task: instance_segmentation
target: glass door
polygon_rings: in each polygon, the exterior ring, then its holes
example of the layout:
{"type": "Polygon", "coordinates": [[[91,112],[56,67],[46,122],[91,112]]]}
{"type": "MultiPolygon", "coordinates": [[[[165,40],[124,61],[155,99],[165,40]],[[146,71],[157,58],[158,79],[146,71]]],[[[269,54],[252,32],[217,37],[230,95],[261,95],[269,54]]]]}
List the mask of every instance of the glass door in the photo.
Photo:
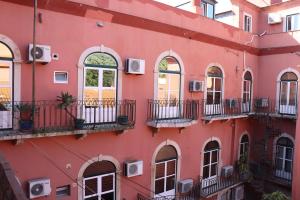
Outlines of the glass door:
{"type": "Polygon", "coordinates": [[[0,129],[8,129],[12,128],[13,117],[12,112],[12,62],[10,61],[6,61],[0,60],[0,129]]]}
{"type": "Polygon", "coordinates": [[[207,98],[205,108],[205,114],[208,115],[216,115],[221,114],[223,110],[222,102],[222,78],[216,77],[208,77],[207,80],[207,98]]]}
{"type": "Polygon", "coordinates": [[[297,98],[297,81],[281,81],[280,84],[280,99],[279,112],[282,114],[288,114],[295,115],[297,110],[296,106],[297,98]]]}
{"type": "Polygon", "coordinates": [[[203,174],[202,187],[204,188],[212,185],[216,183],[217,174],[218,168],[219,150],[217,149],[211,149],[213,150],[205,151],[204,156],[203,174]]]}
{"type": "Polygon", "coordinates": [[[243,95],[242,106],[242,110],[245,114],[246,113],[250,112],[251,104],[251,93],[252,81],[250,80],[244,80],[243,89],[243,95]]]}
{"type": "Polygon", "coordinates": [[[275,165],[276,169],[275,174],[276,176],[285,179],[290,180],[292,179],[292,175],[293,157],[293,148],[279,145],[277,145],[276,148],[276,154],[275,165]]]}

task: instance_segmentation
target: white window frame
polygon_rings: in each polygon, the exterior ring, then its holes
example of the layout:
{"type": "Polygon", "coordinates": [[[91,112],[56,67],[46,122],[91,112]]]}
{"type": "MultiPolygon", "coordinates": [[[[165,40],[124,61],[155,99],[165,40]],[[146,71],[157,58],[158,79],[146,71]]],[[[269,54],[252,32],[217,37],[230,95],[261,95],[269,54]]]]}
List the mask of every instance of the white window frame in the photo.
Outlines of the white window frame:
{"type": "MultiPolygon", "coordinates": [[[[214,181],[212,180],[216,179],[219,173],[220,155],[220,149],[218,148],[219,149],[207,150],[209,151],[204,151],[203,156],[202,176],[203,178],[202,183],[202,187],[207,187],[214,183],[214,181]],[[209,176],[205,178],[204,177],[204,168],[207,167],[209,168],[209,176]],[[212,162],[212,156],[213,152],[217,152],[217,160],[216,162],[212,162]],[[216,173],[215,175],[211,175],[212,164],[213,165],[215,165],[216,163],[216,173]],[[205,154],[209,154],[209,159],[210,159],[209,163],[205,165],[204,163],[205,159],[205,154]]],[[[205,147],[207,145],[206,143],[205,147]]]]}
{"type": "Polygon", "coordinates": [[[69,73],[66,71],[54,71],[53,76],[53,82],[56,84],[68,84],[69,80],[69,73]],[[56,80],[56,73],[65,73],[67,76],[67,80],[65,81],[60,81],[56,80]]]}
{"type": "Polygon", "coordinates": [[[253,20],[252,15],[248,14],[249,13],[244,13],[243,18],[243,29],[244,31],[252,33],[250,32],[252,32],[252,28],[253,20]],[[250,22],[249,26],[249,30],[246,30],[246,26],[245,21],[246,21],[246,17],[247,17],[251,20],[248,22],[250,22]]]}
{"type": "Polygon", "coordinates": [[[116,199],[115,182],[115,173],[107,173],[109,174],[104,174],[96,176],[94,176],[86,178],[83,179],[83,200],[84,200],[91,197],[100,196],[100,197],[105,194],[114,192],[114,199],[116,199]],[[92,179],[97,179],[97,192],[94,194],[85,196],[85,181],[90,180],[92,179]],[[113,176],[113,189],[108,191],[102,192],[102,178],[107,176],[113,176]]]}
{"type": "Polygon", "coordinates": [[[240,140],[239,156],[239,159],[242,155],[242,151],[245,152],[247,153],[247,156],[249,156],[250,149],[248,148],[250,147],[249,142],[250,144],[249,139],[249,135],[248,134],[244,134],[244,136],[243,134],[240,140]],[[242,138],[245,136],[247,136],[248,138],[248,142],[242,142],[242,138]],[[247,150],[247,152],[244,150],[246,150],[246,145],[247,147],[248,152],[247,150]]]}
{"type": "Polygon", "coordinates": [[[299,22],[300,24],[300,13],[292,13],[294,14],[290,14],[286,15],[285,20],[285,31],[288,32],[295,31],[299,31],[300,29],[300,25],[299,25],[299,29],[295,29],[295,25],[294,22],[293,24],[294,20],[293,16],[297,16],[297,14],[299,18],[299,22]],[[289,31],[288,28],[288,18],[291,18],[291,28],[289,31]]]}
{"type": "MultiPolygon", "coordinates": [[[[176,195],[176,188],[177,172],[177,159],[171,159],[163,161],[159,162],[156,162],[155,165],[155,169],[157,165],[164,163],[165,167],[164,172],[165,176],[158,178],[156,178],[156,173],[154,179],[154,184],[159,180],[164,179],[164,191],[163,193],[166,193],[167,192],[166,189],[167,178],[173,176],[175,176],[175,182],[174,187],[175,193],[176,195]],[[167,167],[169,162],[173,162],[171,161],[175,161],[175,173],[170,175],[167,175],[167,167]]],[[[161,195],[162,193],[158,193],[160,194],[155,194],[155,196],[159,197],[163,196],[161,195]]],[[[154,187],[155,189],[155,184],[154,187]]]]}

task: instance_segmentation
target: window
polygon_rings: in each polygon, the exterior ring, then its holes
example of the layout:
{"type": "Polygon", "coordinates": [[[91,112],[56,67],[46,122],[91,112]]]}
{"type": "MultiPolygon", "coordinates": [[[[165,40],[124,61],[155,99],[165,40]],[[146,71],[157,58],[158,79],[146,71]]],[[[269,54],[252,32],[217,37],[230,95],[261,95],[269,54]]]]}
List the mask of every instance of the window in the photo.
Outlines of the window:
{"type": "Polygon", "coordinates": [[[276,176],[284,179],[291,180],[292,178],[293,158],[294,149],[294,145],[292,141],[288,138],[286,137],[282,137],[277,141],[276,146],[275,166],[276,172],[275,170],[275,174],[276,176]]]}
{"type": "Polygon", "coordinates": [[[155,195],[156,197],[167,196],[174,196],[176,192],[175,191],[177,168],[177,158],[178,158],[176,150],[173,146],[169,145],[165,145],[167,146],[162,147],[160,151],[158,153],[156,157],[155,164],[155,195]]]}
{"type": "Polygon", "coordinates": [[[215,17],[215,4],[216,2],[212,0],[202,0],[201,5],[201,7],[203,15],[209,18],[214,19],[215,17]]]}
{"type": "Polygon", "coordinates": [[[56,71],[54,73],[54,83],[56,83],[67,84],[68,82],[68,72],[64,72],[56,71]]]}
{"type": "Polygon", "coordinates": [[[286,114],[295,115],[297,111],[297,97],[298,89],[297,91],[298,85],[298,78],[296,74],[292,72],[287,72],[283,74],[280,79],[280,85],[279,104],[279,112],[282,114],[286,114]]]}
{"type": "Polygon", "coordinates": [[[248,32],[252,32],[252,16],[247,14],[245,14],[244,17],[244,31],[248,32]]]}
{"type": "Polygon", "coordinates": [[[63,197],[70,196],[71,194],[71,189],[70,185],[64,185],[66,186],[61,186],[56,188],[56,197],[63,197]]]}
{"type": "Polygon", "coordinates": [[[223,76],[222,72],[220,68],[215,66],[213,66],[208,69],[207,75],[206,86],[206,99],[205,112],[207,115],[220,114],[222,109],[221,108],[222,95],[223,85],[223,76]]]}
{"type": "Polygon", "coordinates": [[[116,196],[115,192],[116,190],[115,186],[116,178],[116,169],[113,163],[112,163],[108,161],[100,161],[98,162],[92,163],[91,165],[87,167],[83,175],[84,179],[83,180],[83,199],[85,200],[100,199],[111,200],[115,200],[116,196]]]}
{"type": "Polygon", "coordinates": [[[293,31],[300,30],[300,14],[298,13],[299,14],[294,14],[286,16],[286,31],[293,31]]]}
{"type": "Polygon", "coordinates": [[[243,81],[243,86],[242,103],[242,110],[245,114],[246,113],[250,112],[251,106],[252,87],[252,76],[250,72],[248,71],[247,71],[244,76],[243,81]]]}
{"type": "Polygon", "coordinates": [[[244,156],[246,156],[246,160],[248,158],[249,150],[249,139],[247,135],[243,135],[240,142],[240,148],[239,157],[244,156]]]}
{"type": "Polygon", "coordinates": [[[117,89],[116,84],[117,86],[117,62],[115,58],[109,54],[96,52],[89,55],[84,62],[85,66],[84,73],[84,99],[96,99],[100,100],[105,99],[116,99],[117,89]]]}
{"type": "Polygon", "coordinates": [[[209,186],[215,183],[214,182],[214,181],[218,174],[219,156],[219,149],[220,151],[219,143],[216,141],[212,141],[208,143],[207,143],[204,150],[203,167],[203,172],[202,179],[203,177],[202,186],[205,187],[209,186]]]}

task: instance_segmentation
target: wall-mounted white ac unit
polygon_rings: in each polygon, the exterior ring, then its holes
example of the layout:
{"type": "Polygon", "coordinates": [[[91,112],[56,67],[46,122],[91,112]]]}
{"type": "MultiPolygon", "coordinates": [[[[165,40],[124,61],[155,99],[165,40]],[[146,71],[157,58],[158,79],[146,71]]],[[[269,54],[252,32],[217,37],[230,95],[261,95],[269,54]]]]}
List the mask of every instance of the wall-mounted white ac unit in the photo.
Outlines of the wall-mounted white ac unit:
{"type": "Polygon", "coordinates": [[[236,187],[233,191],[233,196],[234,200],[243,200],[244,198],[244,186],[238,186],[240,187],[236,187]]]}
{"type": "Polygon", "coordinates": [[[204,81],[193,80],[189,82],[189,91],[192,92],[203,92],[204,90],[204,81]]]}
{"type": "MultiPolygon", "coordinates": [[[[36,62],[47,63],[51,62],[51,47],[46,45],[36,45],[35,58],[36,56],[36,62]]],[[[29,61],[33,61],[34,50],[33,49],[33,44],[29,44],[28,55],[28,57],[29,61]]]]}
{"type": "Polygon", "coordinates": [[[229,165],[227,166],[223,166],[221,171],[221,175],[224,177],[229,177],[233,175],[233,170],[234,170],[233,166],[229,165]]]}
{"type": "Polygon", "coordinates": [[[268,14],[268,24],[275,24],[283,22],[282,21],[282,16],[281,18],[280,14],[275,13],[272,13],[268,14]]]}
{"type": "Polygon", "coordinates": [[[186,193],[190,191],[192,189],[193,185],[193,180],[191,179],[188,179],[184,180],[178,181],[178,192],[181,193],[186,193]]]}
{"type": "Polygon", "coordinates": [[[128,58],[126,61],[126,73],[135,74],[145,74],[145,60],[139,59],[128,58]]]}
{"type": "Polygon", "coordinates": [[[50,195],[51,192],[50,179],[44,178],[43,179],[39,179],[31,180],[27,183],[29,183],[29,198],[32,199],[44,196],[50,195]]]}
{"type": "Polygon", "coordinates": [[[144,174],[143,173],[143,161],[141,160],[137,161],[126,161],[124,164],[124,175],[127,177],[132,177],[140,175],[144,174]]]}

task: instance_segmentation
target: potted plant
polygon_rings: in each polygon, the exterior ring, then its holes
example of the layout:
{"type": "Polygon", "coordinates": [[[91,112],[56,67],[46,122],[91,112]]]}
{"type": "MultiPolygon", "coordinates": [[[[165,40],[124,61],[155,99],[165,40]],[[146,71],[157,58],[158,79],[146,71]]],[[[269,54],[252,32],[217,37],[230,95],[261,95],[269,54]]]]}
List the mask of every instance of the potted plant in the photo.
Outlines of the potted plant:
{"type": "Polygon", "coordinates": [[[17,105],[16,104],[16,108],[19,112],[20,113],[19,126],[22,131],[27,131],[32,129],[33,127],[32,113],[34,110],[33,105],[30,103],[21,103],[17,105]]]}
{"type": "Polygon", "coordinates": [[[5,105],[5,104],[0,102],[0,111],[8,111],[8,110],[5,105]]]}
{"type": "Polygon", "coordinates": [[[241,180],[244,180],[245,181],[249,179],[250,174],[248,162],[248,157],[246,153],[242,155],[241,155],[237,163],[239,173],[241,180]]]}
{"type": "Polygon", "coordinates": [[[274,192],[269,194],[264,194],[262,198],[264,200],[289,200],[289,198],[283,193],[279,191],[274,192]]]}
{"type": "Polygon", "coordinates": [[[57,101],[59,102],[58,106],[60,109],[64,109],[69,116],[71,116],[74,121],[75,129],[82,129],[84,125],[85,120],[83,119],[77,118],[77,117],[73,115],[74,114],[67,109],[70,107],[75,101],[76,103],[76,98],[75,98],[70,94],[67,92],[61,92],[61,95],[59,96],[57,96],[57,101]]]}

